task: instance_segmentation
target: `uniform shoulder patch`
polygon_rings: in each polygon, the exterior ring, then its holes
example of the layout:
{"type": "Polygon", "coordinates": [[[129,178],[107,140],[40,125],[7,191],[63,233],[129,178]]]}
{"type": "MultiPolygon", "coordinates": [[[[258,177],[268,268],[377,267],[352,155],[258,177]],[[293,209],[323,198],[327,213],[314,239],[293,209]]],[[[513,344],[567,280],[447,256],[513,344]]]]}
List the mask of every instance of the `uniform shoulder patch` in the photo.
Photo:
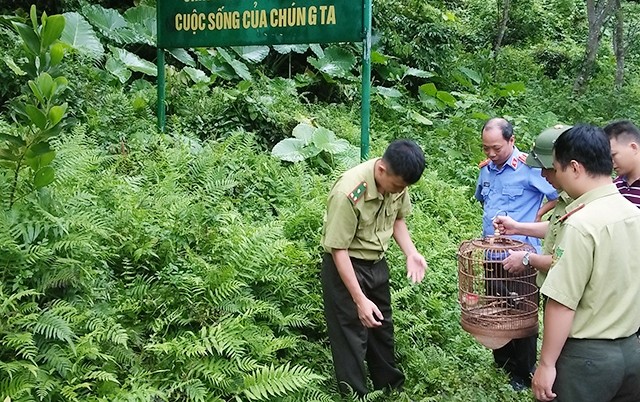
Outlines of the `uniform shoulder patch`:
{"type": "Polygon", "coordinates": [[[479,163],[478,166],[480,168],[482,168],[486,166],[490,163],[491,160],[488,158],[484,160],[479,163]]]}
{"type": "Polygon", "coordinates": [[[363,198],[366,192],[367,186],[366,180],[361,182],[347,196],[352,203],[354,205],[363,198]]]}
{"type": "Polygon", "coordinates": [[[528,155],[527,153],[520,153],[518,157],[519,160],[523,163],[525,163],[528,155]]]}

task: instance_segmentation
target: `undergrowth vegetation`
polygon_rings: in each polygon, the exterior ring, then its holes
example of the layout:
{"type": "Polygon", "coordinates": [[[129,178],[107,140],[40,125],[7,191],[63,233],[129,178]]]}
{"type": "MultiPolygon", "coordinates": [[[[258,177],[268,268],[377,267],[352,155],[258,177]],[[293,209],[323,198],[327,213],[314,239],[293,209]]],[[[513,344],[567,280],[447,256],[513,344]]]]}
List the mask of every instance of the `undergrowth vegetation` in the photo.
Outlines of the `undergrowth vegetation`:
{"type": "MultiPolygon", "coordinates": [[[[155,24],[152,0],[117,9],[105,2],[64,1],[58,6],[66,24],[47,35],[40,26],[61,24],[62,16],[42,16],[42,9],[0,17],[0,210],[0,401],[339,401],[323,319],[319,271],[321,252],[319,244],[326,196],[337,175],[356,162],[360,133],[359,44],[172,50],[167,68],[167,131],[157,132],[153,41],[155,24]]],[[[492,355],[459,327],[455,253],[461,241],[479,236],[481,207],[471,200],[481,154],[479,129],[489,116],[504,115],[514,123],[518,146],[526,151],[539,130],[559,122],[586,121],[601,124],[615,118],[639,119],[637,53],[628,54],[627,84],[618,92],[612,86],[615,62],[604,46],[595,76],[582,96],[571,94],[571,76],[579,58],[582,31],[564,20],[538,0],[528,0],[513,11],[522,29],[508,31],[504,49],[497,55],[491,53],[487,19],[494,17],[495,2],[466,1],[438,2],[382,0],[375,8],[376,41],[373,53],[371,156],[378,156],[394,138],[414,138],[427,154],[427,171],[411,191],[414,210],[407,220],[415,241],[431,267],[423,284],[411,286],[405,277],[403,255],[395,245],[389,250],[398,357],[408,379],[403,393],[373,392],[364,398],[370,401],[529,401],[531,393],[513,393],[503,373],[493,367],[492,355]]],[[[578,0],[557,0],[558,6],[580,21],[578,0]]]]}

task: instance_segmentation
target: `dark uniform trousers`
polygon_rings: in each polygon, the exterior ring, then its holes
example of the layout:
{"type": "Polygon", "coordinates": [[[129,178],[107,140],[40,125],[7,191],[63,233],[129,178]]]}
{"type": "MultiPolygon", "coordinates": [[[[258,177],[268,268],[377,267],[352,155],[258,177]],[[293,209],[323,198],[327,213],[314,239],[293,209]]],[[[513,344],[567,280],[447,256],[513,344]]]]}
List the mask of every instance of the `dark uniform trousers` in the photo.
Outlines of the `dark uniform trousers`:
{"type": "Polygon", "coordinates": [[[381,326],[376,328],[367,328],[360,322],[355,304],[340,277],[331,254],[325,253],[322,266],[322,280],[324,307],[336,376],[341,394],[347,394],[352,390],[361,396],[368,393],[365,360],[375,389],[391,388],[400,389],[404,382],[404,374],[395,366],[394,345],[394,330],[391,312],[389,281],[389,269],[385,259],[375,262],[351,258],[354,270],[360,286],[364,293],[382,312],[384,319],[381,326]]]}
{"type": "Polygon", "coordinates": [[[552,388],[557,395],[555,402],[640,402],[640,341],[635,334],[629,337],[613,340],[589,339],[580,339],[568,338],[556,363],[557,374],[555,382],[552,388]]]}
{"type": "MultiPolygon", "coordinates": [[[[497,367],[502,368],[512,377],[521,377],[529,386],[531,375],[534,371],[537,357],[537,334],[523,338],[513,339],[503,347],[493,350],[494,361],[497,367]]],[[[518,285],[518,281],[511,281],[499,278],[508,278],[509,276],[504,270],[502,263],[496,262],[484,263],[486,283],[485,281],[486,295],[490,297],[498,300],[502,297],[508,296],[513,292],[523,294],[518,285]]],[[[500,256],[500,261],[507,256],[500,256]]]]}

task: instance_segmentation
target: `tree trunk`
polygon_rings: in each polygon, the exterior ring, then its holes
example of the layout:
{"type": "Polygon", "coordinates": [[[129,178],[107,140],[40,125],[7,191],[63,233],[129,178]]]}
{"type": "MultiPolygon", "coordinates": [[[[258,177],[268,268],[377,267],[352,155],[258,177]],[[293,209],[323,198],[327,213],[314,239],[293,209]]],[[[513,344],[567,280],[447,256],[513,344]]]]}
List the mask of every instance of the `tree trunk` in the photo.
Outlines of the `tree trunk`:
{"type": "Polygon", "coordinates": [[[593,66],[595,62],[604,24],[610,16],[617,0],[587,0],[587,13],[589,29],[584,60],[574,83],[573,92],[581,92],[586,82],[590,79],[593,66]]]}
{"type": "Polygon", "coordinates": [[[511,0],[503,0],[502,11],[502,16],[499,23],[499,29],[495,39],[494,46],[494,57],[496,56],[500,49],[506,30],[509,17],[510,5],[511,0]]]}
{"type": "Polygon", "coordinates": [[[616,69],[614,85],[616,90],[618,91],[622,89],[624,78],[625,46],[624,39],[624,19],[620,0],[615,0],[615,31],[613,37],[613,48],[616,59],[616,69]]]}

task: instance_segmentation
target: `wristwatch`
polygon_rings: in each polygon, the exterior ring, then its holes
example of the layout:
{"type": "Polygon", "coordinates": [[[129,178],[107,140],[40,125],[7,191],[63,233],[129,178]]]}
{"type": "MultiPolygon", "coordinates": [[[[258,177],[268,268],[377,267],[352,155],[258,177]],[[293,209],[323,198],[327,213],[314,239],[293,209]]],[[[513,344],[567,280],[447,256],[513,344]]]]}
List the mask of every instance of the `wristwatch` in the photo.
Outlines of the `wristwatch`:
{"type": "Polygon", "coordinates": [[[522,262],[523,265],[528,268],[529,268],[533,267],[531,266],[529,256],[530,258],[530,252],[526,252],[523,257],[522,262]]]}

